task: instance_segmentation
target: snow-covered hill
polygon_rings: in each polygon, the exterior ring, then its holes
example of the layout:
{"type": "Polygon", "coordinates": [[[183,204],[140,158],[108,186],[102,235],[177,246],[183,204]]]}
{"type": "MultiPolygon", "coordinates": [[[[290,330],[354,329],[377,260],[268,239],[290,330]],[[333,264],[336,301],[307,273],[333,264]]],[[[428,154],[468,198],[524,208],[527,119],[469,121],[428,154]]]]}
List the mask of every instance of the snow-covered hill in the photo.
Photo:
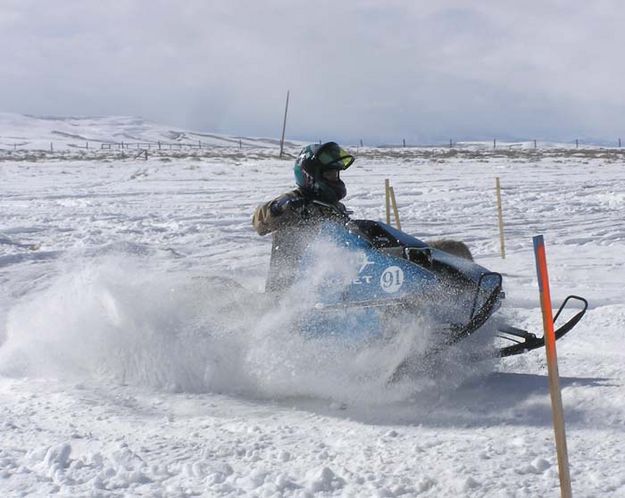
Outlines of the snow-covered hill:
{"type": "Polygon", "coordinates": [[[49,150],[52,143],[53,149],[60,150],[76,147],[86,147],[88,143],[93,148],[100,148],[101,144],[119,144],[123,142],[127,144],[186,144],[192,146],[241,146],[262,148],[279,146],[279,141],[271,138],[243,137],[178,129],[153,123],[137,117],[39,117],[0,112],[0,149],[38,149],[49,150]]]}
{"type": "MultiPolygon", "coordinates": [[[[543,350],[493,363],[466,363],[455,358],[414,382],[391,385],[366,373],[390,361],[387,350],[353,350],[334,343],[313,342],[291,333],[289,307],[259,314],[252,296],[263,288],[271,241],[254,233],[249,222],[253,207],[292,186],[292,163],[269,156],[251,155],[176,158],[77,160],[13,160],[7,154],[0,168],[0,496],[397,496],[538,497],[559,495],[557,469],[543,350]],[[219,284],[219,277],[235,278],[247,291],[219,284]]],[[[620,154],[533,154],[456,153],[439,149],[420,154],[388,149],[366,149],[343,176],[349,188],[346,203],[358,218],[383,219],[383,178],[393,180],[404,230],[425,239],[440,236],[465,239],[481,265],[503,273],[507,298],[502,313],[511,323],[540,333],[541,321],[531,241],[535,234],[545,234],[554,302],[571,292],[589,298],[591,308],[578,327],[558,343],[573,490],[576,497],[625,497],[625,352],[623,331],[625,327],[625,169],[620,154]],[[507,259],[499,258],[494,177],[502,179],[507,259]]],[[[40,137],[45,143],[54,131],[92,140],[161,139],[169,132],[128,119],[95,120],[93,129],[64,121],[25,119],[23,127],[3,128],[2,137],[40,137]]],[[[416,341],[428,330],[415,324],[408,337],[416,341]]]]}

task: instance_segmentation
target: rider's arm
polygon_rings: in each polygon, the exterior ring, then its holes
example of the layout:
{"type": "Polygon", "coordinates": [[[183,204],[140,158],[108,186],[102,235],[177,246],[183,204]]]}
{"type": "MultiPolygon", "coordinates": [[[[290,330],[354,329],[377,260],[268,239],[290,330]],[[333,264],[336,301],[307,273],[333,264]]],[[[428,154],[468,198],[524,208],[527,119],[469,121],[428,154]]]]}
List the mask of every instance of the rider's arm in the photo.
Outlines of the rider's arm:
{"type": "Polygon", "coordinates": [[[253,214],[252,223],[255,229],[259,235],[264,235],[271,232],[275,230],[276,226],[276,222],[275,218],[271,213],[270,209],[271,201],[264,204],[258,206],[253,214]]]}
{"type": "Polygon", "coordinates": [[[285,208],[287,205],[286,201],[299,199],[301,197],[291,191],[269,202],[259,205],[256,209],[253,216],[252,223],[255,229],[259,235],[264,235],[272,232],[284,225],[295,222],[294,214],[291,209],[285,208]]]}

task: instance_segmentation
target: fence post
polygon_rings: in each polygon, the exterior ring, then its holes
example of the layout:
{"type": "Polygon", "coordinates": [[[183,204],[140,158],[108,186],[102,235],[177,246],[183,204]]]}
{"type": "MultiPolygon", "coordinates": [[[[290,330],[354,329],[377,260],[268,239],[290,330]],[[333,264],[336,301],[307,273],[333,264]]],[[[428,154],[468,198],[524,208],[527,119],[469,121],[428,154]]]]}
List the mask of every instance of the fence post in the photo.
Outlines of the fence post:
{"type": "Polygon", "coordinates": [[[576,142],[576,148],[580,147],[579,146],[579,141],[577,138],[575,142],[576,142]]]}
{"type": "Polygon", "coordinates": [[[537,149],[537,142],[538,141],[534,140],[534,149],[537,149]]]}
{"type": "Polygon", "coordinates": [[[363,141],[364,140],[360,139],[360,147],[363,147],[363,141]]]}
{"type": "Polygon", "coordinates": [[[499,177],[496,177],[496,193],[497,201],[498,217],[498,221],[500,237],[500,250],[502,259],[505,259],[505,253],[504,232],[503,215],[501,198],[500,179],[499,177]]]}
{"type": "Polygon", "coordinates": [[[406,140],[404,139],[402,139],[403,145],[403,147],[406,147],[406,140]]]}
{"type": "Polygon", "coordinates": [[[390,225],[390,183],[389,179],[385,179],[385,205],[386,221],[387,225],[390,225]]]}
{"type": "Polygon", "coordinates": [[[449,148],[453,148],[453,143],[451,138],[450,137],[449,144],[449,148]]]}
{"type": "Polygon", "coordinates": [[[393,210],[396,224],[398,230],[401,230],[401,226],[397,205],[393,186],[389,186],[389,193],[393,210]]]}
{"type": "Polygon", "coordinates": [[[290,91],[288,89],[287,92],[285,108],[283,124],[281,139],[280,146],[280,152],[279,157],[282,158],[283,154],[284,139],[286,126],[288,109],[290,91]]]}
{"type": "Polygon", "coordinates": [[[496,149],[496,139],[493,139],[493,149],[496,149]]]}

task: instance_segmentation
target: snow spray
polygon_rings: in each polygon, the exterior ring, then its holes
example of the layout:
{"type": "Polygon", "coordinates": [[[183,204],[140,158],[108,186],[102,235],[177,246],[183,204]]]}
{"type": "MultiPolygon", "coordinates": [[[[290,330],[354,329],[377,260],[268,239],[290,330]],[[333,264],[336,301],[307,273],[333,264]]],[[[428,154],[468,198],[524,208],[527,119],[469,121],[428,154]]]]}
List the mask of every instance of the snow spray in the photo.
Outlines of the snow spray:
{"type": "Polygon", "coordinates": [[[320,245],[317,249],[321,256],[312,281],[298,283],[280,300],[269,299],[235,281],[188,271],[167,271],[162,260],[155,261],[145,255],[111,254],[75,261],[45,288],[26,294],[9,311],[6,324],[6,341],[0,348],[0,373],[5,375],[42,376],[124,383],[177,392],[222,392],[256,398],[282,399],[296,397],[319,398],[360,404],[381,404],[410,398],[417,391],[428,389],[449,389],[476,372],[456,356],[420,378],[390,386],[388,380],[393,368],[407,354],[422,351],[428,346],[432,328],[426,319],[412,316],[397,316],[391,327],[403,332],[376,342],[345,340],[340,331],[313,339],[300,332],[300,317],[315,309],[317,284],[329,275],[340,285],[347,285],[358,271],[359,262],[340,248],[320,245]]]}

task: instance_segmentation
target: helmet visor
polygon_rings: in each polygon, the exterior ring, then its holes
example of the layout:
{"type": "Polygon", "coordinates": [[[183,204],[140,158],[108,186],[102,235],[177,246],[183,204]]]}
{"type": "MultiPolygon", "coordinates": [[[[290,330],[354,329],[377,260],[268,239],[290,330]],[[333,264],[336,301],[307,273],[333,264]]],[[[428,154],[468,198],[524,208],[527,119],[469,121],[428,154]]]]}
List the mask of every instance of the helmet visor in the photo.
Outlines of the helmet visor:
{"type": "Polygon", "coordinates": [[[335,143],[330,143],[321,148],[317,153],[316,156],[318,160],[324,168],[330,169],[345,170],[354,162],[355,158],[335,143]]]}

